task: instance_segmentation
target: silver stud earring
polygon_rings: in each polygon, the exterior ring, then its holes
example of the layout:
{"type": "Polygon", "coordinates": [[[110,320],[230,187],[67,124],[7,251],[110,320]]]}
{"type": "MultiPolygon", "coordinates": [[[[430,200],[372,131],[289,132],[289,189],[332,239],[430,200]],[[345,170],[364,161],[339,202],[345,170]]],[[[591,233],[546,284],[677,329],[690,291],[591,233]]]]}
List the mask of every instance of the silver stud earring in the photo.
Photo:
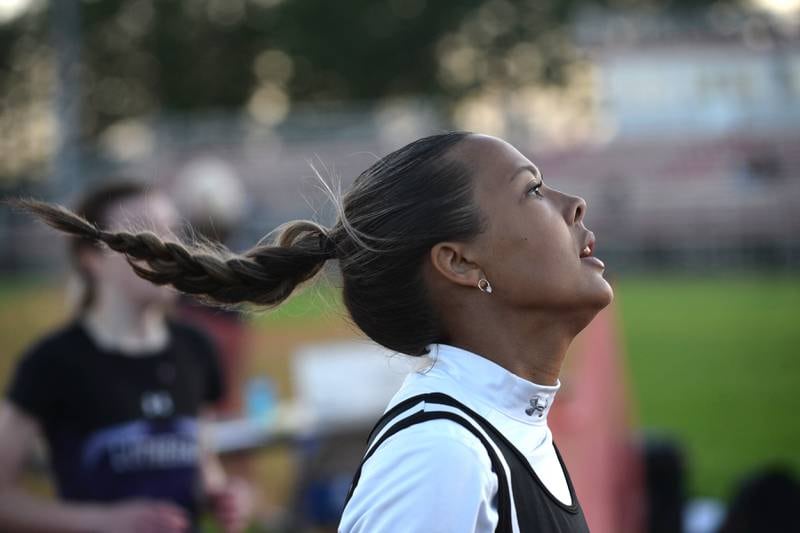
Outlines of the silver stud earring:
{"type": "Polygon", "coordinates": [[[491,285],[487,279],[486,278],[482,278],[478,280],[477,286],[481,291],[485,293],[490,294],[492,293],[492,289],[491,285]]]}

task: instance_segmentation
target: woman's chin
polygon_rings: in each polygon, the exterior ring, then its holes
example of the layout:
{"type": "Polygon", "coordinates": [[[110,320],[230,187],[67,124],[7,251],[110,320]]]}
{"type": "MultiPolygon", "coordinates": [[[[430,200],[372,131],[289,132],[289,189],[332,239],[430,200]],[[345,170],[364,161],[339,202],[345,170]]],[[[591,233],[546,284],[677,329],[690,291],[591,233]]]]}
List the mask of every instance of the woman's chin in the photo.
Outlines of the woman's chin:
{"type": "Polygon", "coordinates": [[[604,286],[604,290],[602,291],[602,295],[600,299],[603,301],[602,307],[605,308],[613,302],[614,298],[614,291],[610,283],[603,278],[604,286]]]}
{"type": "Polygon", "coordinates": [[[603,278],[602,277],[592,288],[591,293],[587,298],[587,305],[597,311],[599,311],[611,304],[614,298],[614,292],[612,286],[603,278]]]}

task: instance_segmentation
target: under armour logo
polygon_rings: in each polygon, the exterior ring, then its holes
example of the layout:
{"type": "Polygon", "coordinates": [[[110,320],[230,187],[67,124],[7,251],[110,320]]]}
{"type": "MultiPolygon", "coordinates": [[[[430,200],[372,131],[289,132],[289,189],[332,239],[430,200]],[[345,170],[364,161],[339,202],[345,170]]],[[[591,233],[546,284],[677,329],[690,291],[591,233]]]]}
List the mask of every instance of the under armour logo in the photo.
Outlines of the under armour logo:
{"type": "Polygon", "coordinates": [[[530,406],[524,411],[528,416],[532,416],[536,412],[538,412],[538,417],[541,418],[547,406],[547,401],[538,397],[530,399],[530,406]]]}

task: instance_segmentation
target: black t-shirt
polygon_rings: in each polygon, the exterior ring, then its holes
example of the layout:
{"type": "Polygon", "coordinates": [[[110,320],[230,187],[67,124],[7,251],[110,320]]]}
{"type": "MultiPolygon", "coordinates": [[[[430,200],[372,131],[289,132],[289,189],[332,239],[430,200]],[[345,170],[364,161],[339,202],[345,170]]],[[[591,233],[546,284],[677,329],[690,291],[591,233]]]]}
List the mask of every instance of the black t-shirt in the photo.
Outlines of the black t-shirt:
{"type": "Polygon", "coordinates": [[[16,406],[36,419],[43,429],[49,448],[51,465],[60,496],[65,500],[109,502],[132,498],[149,498],[172,501],[196,516],[200,494],[198,414],[203,405],[217,401],[222,395],[222,382],[214,348],[209,340],[196,329],[169,321],[169,342],[164,348],[151,354],[129,356],[104,350],[97,346],[80,323],[75,322],[43,339],[23,356],[8,390],[8,398],[16,406]]]}

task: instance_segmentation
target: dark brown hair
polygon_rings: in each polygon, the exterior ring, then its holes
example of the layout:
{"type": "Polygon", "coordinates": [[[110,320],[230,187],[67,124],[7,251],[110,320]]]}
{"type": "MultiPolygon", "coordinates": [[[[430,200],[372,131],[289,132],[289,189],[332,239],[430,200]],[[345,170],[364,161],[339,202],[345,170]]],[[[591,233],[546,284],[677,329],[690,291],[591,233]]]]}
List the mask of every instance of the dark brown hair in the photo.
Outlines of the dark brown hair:
{"type": "Polygon", "coordinates": [[[350,191],[337,204],[339,218],[331,229],[307,220],[293,221],[282,226],[274,243],[256,246],[238,255],[220,246],[202,246],[164,241],[151,232],[110,232],[60,206],[29,200],[18,203],[58,230],[105,245],[126,255],[139,276],[159,285],[169,284],[183,292],[198,295],[222,304],[252,303],[263,306],[276,306],[286,299],[299,284],[312,278],[329,259],[338,259],[342,275],[344,302],[354,321],[370,338],[392,350],[411,355],[423,355],[429,344],[448,340],[431,303],[422,276],[422,263],[434,244],[447,240],[470,240],[483,230],[483,221],[473,197],[473,181],[469,169],[449,154],[451,149],[467,137],[468,132],[449,132],[420,139],[382,158],[356,178],[350,191]]]}

